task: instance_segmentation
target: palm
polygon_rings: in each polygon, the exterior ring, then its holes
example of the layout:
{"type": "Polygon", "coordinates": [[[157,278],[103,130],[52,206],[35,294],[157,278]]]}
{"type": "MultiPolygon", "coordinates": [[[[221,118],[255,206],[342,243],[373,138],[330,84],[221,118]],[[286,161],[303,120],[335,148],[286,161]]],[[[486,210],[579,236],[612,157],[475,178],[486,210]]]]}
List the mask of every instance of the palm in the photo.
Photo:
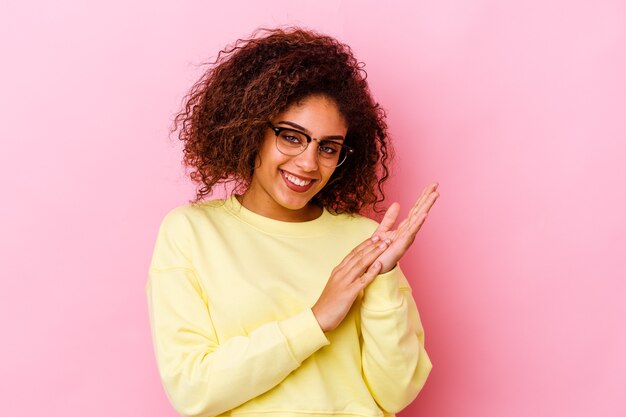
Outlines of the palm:
{"type": "Polygon", "coordinates": [[[438,185],[437,183],[433,183],[425,189],[420,197],[411,209],[405,219],[399,223],[397,228],[393,229],[399,213],[399,203],[393,203],[387,210],[383,219],[373,236],[378,236],[381,240],[390,239],[389,247],[381,254],[377,260],[382,263],[381,274],[389,271],[394,268],[397,263],[413,242],[417,233],[421,227],[430,209],[440,194],[435,191],[438,185]]]}

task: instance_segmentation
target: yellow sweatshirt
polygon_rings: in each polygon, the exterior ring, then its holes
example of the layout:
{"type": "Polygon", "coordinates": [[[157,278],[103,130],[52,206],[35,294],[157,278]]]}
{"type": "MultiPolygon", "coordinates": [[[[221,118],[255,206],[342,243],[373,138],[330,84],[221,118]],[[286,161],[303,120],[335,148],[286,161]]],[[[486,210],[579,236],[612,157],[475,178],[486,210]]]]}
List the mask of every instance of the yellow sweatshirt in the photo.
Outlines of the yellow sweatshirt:
{"type": "Polygon", "coordinates": [[[259,215],[242,207],[235,197],[181,206],[170,210],[162,220],[155,245],[146,286],[152,336],[158,369],[169,399],[176,410],[183,416],[260,416],[267,417],[392,416],[413,401],[425,383],[432,366],[424,347],[424,333],[409,284],[399,267],[379,276],[360,294],[343,322],[333,331],[323,332],[311,310],[321,293],[334,267],[356,246],[372,234],[378,223],[363,216],[334,215],[325,210],[319,218],[305,222],[282,222],[259,215]]]}

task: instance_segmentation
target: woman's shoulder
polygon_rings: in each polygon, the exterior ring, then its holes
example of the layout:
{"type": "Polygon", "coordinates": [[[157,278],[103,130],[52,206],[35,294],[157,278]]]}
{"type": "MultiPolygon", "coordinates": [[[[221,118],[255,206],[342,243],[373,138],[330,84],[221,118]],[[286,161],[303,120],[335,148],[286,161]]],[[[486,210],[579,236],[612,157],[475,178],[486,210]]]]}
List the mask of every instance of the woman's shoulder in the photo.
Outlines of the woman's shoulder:
{"type": "Polygon", "coordinates": [[[204,201],[193,203],[187,203],[168,209],[163,216],[161,221],[162,227],[166,227],[183,228],[192,224],[196,223],[200,220],[205,220],[211,217],[218,216],[224,211],[220,208],[224,207],[225,199],[216,199],[214,200],[204,201]]]}

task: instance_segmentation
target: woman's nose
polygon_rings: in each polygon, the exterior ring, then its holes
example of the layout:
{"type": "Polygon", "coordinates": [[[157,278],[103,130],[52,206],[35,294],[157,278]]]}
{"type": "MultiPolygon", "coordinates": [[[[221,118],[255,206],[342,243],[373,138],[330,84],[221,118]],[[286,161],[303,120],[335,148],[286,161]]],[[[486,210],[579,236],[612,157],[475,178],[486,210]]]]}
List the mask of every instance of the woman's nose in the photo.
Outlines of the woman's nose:
{"type": "Polygon", "coordinates": [[[318,145],[315,143],[310,143],[308,147],[300,154],[296,158],[296,165],[304,171],[313,171],[317,170],[318,166],[318,145]]]}

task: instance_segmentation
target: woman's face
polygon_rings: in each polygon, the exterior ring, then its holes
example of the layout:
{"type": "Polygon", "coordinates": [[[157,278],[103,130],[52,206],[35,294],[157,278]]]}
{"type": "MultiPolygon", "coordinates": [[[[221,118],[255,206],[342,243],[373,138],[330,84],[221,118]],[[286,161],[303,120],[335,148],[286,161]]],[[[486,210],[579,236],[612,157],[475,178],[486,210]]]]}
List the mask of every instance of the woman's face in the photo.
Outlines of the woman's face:
{"type": "MultiPolygon", "coordinates": [[[[247,208],[261,215],[283,221],[305,221],[314,219],[321,214],[321,209],[308,203],[326,184],[337,167],[319,162],[322,157],[318,157],[318,141],[312,140],[303,152],[295,156],[285,155],[276,148],[276,133],[268,126],[256,160],[256,166],[249,188],[242,198],[242,204],[247,208]]],[[[330,136],[341,144],[347,133],[347,125],[336,104],[333,100],[323,96],[310,96],[293,105],[270,121],[275,127],[287,127],[302,131],[317,139],[322,139],[330,136]]]]}

